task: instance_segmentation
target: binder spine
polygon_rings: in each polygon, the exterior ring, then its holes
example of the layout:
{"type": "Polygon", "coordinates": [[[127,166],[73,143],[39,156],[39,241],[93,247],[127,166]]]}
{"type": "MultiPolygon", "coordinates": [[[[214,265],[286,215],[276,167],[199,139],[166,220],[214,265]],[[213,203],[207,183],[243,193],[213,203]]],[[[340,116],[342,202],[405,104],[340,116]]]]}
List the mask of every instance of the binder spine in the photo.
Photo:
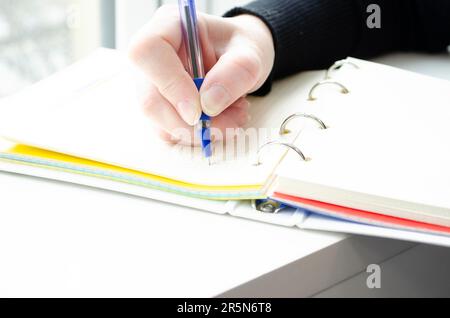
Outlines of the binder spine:
{"type": "MultiPolygon", "coordinates": [[[[317,100],[317,98],[315,94],[318,88],[325,85],[333,85],[340,88],[342,94],[349,94],[350,90],[343,84],[333,79],[332,74],[342,68],[343,66],[348,65],[356,69],[360,69],[360,67],[354,63],[346,59],[335,62],[325,73],[325,78],[314,85],[310,90],[308,96],[308,102],[313,102],[317,100]]],[[[286,118],[281,124],[279,132],[280,137],[284,137],[292,132],[287,127],[289,123],[296,119],[300,118],[310,120],[315,122],[318,124],[318,128],[325,130],[329,127],[318,117],[312,114],[300,113],[295,113],[286,118]]],[[[257,161],[255,165],[262,165],[261,159],[262,151],[268,147],[277,146],[281,146],[293,151],[305,162],[312,160],[311,158],[307,157],[301,149],[292,143],[281,140],[274,140],[266,143],[259,148],[257,154],[257,161]]],[[[253,200],[252,203],[254,209],[259,212],[264,213],[277,213],[288,206],[277,205],[275,200],[267,199],[269,200],[253,200]]]]}

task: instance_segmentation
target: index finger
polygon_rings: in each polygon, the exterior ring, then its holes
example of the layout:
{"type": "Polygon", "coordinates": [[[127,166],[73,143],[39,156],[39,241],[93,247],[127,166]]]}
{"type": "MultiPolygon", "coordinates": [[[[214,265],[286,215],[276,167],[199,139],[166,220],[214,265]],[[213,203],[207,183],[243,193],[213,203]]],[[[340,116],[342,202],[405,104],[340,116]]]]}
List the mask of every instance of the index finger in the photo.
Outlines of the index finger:
{"type": "Polygon", "coordinates": [[[146,74],[159,91],[176,109],[185,122],[191,125],[195,125],[199,120],[201,113],[201,109],[199,93],[192,79],[186,70],[178,52],[182,49],[182,38],[179,15],[176,6],[160,8],[152,19],[138,34],[132,42],[129,54],[134,63],[146,74]]]}

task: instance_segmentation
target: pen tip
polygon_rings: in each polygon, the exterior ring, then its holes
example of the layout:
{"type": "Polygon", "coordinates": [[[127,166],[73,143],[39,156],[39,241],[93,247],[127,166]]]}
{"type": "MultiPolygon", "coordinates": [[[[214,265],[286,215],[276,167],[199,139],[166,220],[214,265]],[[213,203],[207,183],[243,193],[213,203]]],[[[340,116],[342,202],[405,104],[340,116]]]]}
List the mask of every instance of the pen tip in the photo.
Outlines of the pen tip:
{"type": "Polygon", "coordinates": [[[212,161],[210,157],[209,156],[208,161],[209,166],[213,165],[212,164],[212,161]]]}

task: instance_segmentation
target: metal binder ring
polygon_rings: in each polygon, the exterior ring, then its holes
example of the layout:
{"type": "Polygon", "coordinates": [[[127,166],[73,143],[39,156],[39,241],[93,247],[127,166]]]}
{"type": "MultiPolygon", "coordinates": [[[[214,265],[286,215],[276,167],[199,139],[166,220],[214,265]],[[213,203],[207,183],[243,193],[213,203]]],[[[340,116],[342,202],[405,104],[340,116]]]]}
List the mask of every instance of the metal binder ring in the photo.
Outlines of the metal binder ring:
{"type": "Polygon", "coordinates": [[[260,147],[257,153],[257,163],[254,165],[257,166],[261,165],[261,152],[264,148],[275,145],[278,145],[289,148],[289,149],[294,151],[300,156],[303,161],[307,161],[309,160],[303,153],[299,148],[291,144],[285,142],[279,141],[272,141],[265,144],[260,147]]]}
{"type": "Polygon", "coordinates": [[[286,118],[282,124],[280,128],[279,134],[282,136],[288,134],[290,131],[286,128],[288,124],[288,123],[297,118],[303,118],[310,119],[314,121],[319,124],[321,130],[322,129],[327,129],[327,127],[325,123],[320,119],[316,116],[303,113],[296,113],[286,118]]]}
{"type": "Polygon", "coordinates": [[[285,209],[289,207],[288,206],[274,200],[268,199],[262,200],[264,199],[260,199],[256,200],[252,200],[251,203],[253,209],[259,212],[267,214],[276,214],[285,209]]]}
{"type": "Polygon", "coordinates": [[[352,62],[347,60],[342,60],[335,62],[326,72],[325,79],[331,79],[331,78],[330,74],[335,71],[341,68],[345,65],[350,65],[354,67],[355,69],[359,69],[359,66],[352,62]]]}
{"type": "Polygon", "coordinates": [[[312,87],[309,93],[309,100],[312,101],[316,100],[315,96],[314,98],[314,93],[318,87],[325,85],[332,85],[339,86],[341,89],[341,93],[344,94],[348,94],[350,91],[342,84],[336,81],[326,80],[316,83],[313,87],[312,87]]]}

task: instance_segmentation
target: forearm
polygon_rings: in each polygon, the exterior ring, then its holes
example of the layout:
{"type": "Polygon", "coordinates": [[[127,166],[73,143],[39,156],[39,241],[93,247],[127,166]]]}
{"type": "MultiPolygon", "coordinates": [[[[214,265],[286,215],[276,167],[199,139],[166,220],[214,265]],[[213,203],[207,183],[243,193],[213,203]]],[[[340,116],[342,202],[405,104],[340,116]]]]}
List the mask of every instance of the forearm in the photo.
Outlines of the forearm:
{"type": "MultiPolygon", "coordinates": [[[[382,53],[399,50],[409,50],[435,52],[442,51],[450,44],[450,0],[347,0],[260,0],[228,12],[225,16],[232,16],[244,13],[249,13],[259,16],[271,29],[274,41],[276,53],[275,64],[272,74],[272,78],[280,78],[299,71],[305,70],[326,68],[336,60],[350,56],[368,58],[382,53]],[[367,23],[368,16],[367,7],[372,3],[378,4],[381,8],[381,28],[368,28],[367,23]]],[[[265,90],[269,89],[266,84],[265,90]]]]}

